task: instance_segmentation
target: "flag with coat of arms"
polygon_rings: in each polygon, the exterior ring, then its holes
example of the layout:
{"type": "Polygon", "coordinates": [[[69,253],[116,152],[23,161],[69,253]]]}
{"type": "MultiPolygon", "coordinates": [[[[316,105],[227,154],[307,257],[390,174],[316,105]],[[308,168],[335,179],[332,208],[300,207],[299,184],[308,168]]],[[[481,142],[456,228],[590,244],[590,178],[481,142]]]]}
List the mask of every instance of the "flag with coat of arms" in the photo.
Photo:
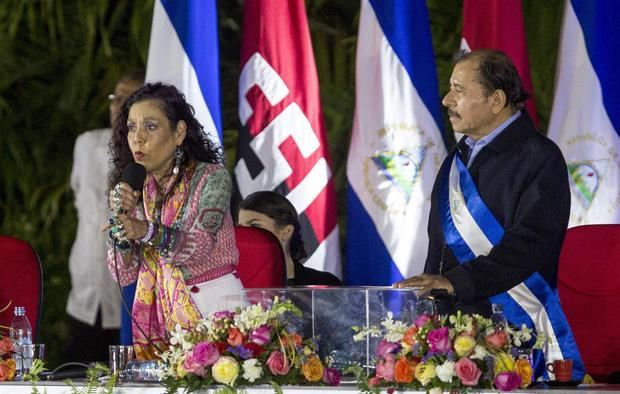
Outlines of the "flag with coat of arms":
{"type": "Polygon", "coordinates": [[[590,224],[611,224],[620,223],[620,26],[620,8],[615,0],[566,0],[559,53],[557,63],[555,95],[548,134],[560,147],[567,162],[571,192],[571,212],[569,227],[590,224]]]}
{"type": "Polygon", "coordinates": [[[352,285],[387,285],[422,272],[428,247],[427,227],[432,187],[439,167],[446,154],[445,143],[439,126],[442,122],[434,56],[427,8],[424,0],[362,0],[358,38],[356,68],[356,105],[353,128],[347,163],[348,194],[346,267],[345,282],[352,285]]]}

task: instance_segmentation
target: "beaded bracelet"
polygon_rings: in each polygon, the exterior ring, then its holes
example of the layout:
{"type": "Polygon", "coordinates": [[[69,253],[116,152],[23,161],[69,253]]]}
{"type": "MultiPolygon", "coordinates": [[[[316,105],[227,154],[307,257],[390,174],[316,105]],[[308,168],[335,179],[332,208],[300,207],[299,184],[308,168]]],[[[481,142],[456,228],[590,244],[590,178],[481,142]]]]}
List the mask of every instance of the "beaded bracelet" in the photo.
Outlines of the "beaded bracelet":
{"type": "Polygon", "coordinates": [[[113,231],[109,231],[108,236],[108,246],[111,247],[116,247],[123,253],[127,252],[131,247],[131,244],[129,240],[124,239],[120,239],[116,237],[113,231]]]}
{"type": "Polygon", "coordinates": [[[154,234],[148,242],[148,245],[152,246],[158,250],[161,256],[165,257],[169,256],[170,253],[174,247],[176,239],[177,231],[175,228],[166,226],[161,224],[155,224],[154,234]]]}
{"type": "Polygon", "coordinates": [[[152,221],[148,221],[148,226],[146,234],[141,238],[139,240],[140,242],[145,243],[149,242],[153,236],[155,227],[154,223],[152,221]]]}

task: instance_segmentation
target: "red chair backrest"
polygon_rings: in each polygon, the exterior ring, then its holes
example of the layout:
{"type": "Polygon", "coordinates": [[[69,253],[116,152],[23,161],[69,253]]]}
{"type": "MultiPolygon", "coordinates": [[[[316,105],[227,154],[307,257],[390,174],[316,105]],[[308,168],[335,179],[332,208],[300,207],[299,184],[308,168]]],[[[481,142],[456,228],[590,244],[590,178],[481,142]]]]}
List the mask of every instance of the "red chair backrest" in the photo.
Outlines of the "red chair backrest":
{"type": "Polygon", "coordinates": [[[0,310],[10,303],[10,307],[0,314],[0,325],[10,327],[14,314],[14,308],[18,306],[25,306],[26,314],[32,327],[33,342],[37,341],[42,306],[43,288],[42,269],[38,255],[27,242],[13,237],[5,236],[0,236],[0,310]]]}
{"type": "Polygon", "coordinates": [[[262,288],[283,287],[285,284],[285,263],[283,251],[279,241],[273,234],[266,230],[259,228],[235,226],[235,235],[237,246],[239,250],[239,263],[237,267],[237,272],[241,281],[245,288],[262,288]]]}
{"type": "Polygon", "coordinates": [[[596,381],[604,380],[609,373],[620,370],[620,336],[617,331],[620,326],[620,224],[618,225],[589,225],[570,228],[567,232],[560,257],[558,277],[558,289],[563,308],[572,329],[587,371],[596,381]]]}

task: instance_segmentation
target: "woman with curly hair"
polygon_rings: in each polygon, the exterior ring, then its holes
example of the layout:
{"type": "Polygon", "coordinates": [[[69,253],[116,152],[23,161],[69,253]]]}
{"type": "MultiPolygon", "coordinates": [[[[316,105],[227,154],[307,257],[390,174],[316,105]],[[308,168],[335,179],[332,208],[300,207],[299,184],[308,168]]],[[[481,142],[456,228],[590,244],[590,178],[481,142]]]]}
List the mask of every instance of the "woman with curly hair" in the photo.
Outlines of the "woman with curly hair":
{"type": "Polygon", "coordinates": [[[342,284],[338,278],[330,273],[317,270],[304,266],[302,262],[307,256],[301,234],[301,229],[296,209],[287,198],[275,192],[269,191],[260,191],[248,195],[239,205],[237,225],[248,227],[258,227],[269,231],[279,239],[284,253],[286,262],[287,286],[304,285],[328,285],[337,286],[342,284]]]}
{"type": "Polygon", "coordinates": [[[137,356],[141,359],[157,358],[155,352],[164,349],[170,338],[169,334],[177,324],[189,329],[202,317],[214,311],[230,307],[240,299],[242,284],[234,274],[238,258],[229,206],[231,190],[231,180],[224,166],[221,151],[211,142],[194,116],[194,111],[176,87],[160,83],[145,85],[130,96],[123,105],[115,125],[110,145],[112,165],[108,180],[110,206],[114,216],[112,221],[108,266],[113,276],[124,286],[138,281],[133,307],[133,340],[137,356]],[[146,168],[146,178],[140,190],[134,190],[123,178],[123,169],[133,161],[146,168]]]}

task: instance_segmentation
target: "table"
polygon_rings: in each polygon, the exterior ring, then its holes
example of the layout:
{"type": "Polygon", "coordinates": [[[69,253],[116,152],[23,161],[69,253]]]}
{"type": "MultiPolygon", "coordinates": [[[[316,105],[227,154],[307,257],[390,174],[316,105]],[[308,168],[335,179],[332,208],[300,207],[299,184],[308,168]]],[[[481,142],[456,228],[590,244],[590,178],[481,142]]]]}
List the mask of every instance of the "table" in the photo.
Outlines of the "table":
{"type": "MultiPolygon", "coordinates": [[[[536,388],[525,390],[518,390],[514,393],[522,393],[533,394],[537,393],[546,394],[591,394],[620,393],[620,385],[592,384],[594,385],[584,385],[574,388],[536,388]]],[[[334,393],[339,394],[358,393],[357,386],[348,384],[335,387],[328,387],[320,386],[315,387],[301,386],[282,386],[284,393],[289,394],[309,394],[334,393]]],[[[124,383],[116,387],[114,394],[164,394],[165,390],[163,386],[156,384],[130,383],[124,383]]],[[[32,385],[28,382],[0,382],[0,394],[32,394],[32,385]]],[[[70,387],[63,382],[40,382],[36,385],[40,393],[55,394],[71,394],[70,387]]],[[[273,389],[269,386],[259,386],[246,390],[248,394],[273,394],[273,389]]],[[[202,393],[208,394],[215,393],[218,389],[217,385],[212,388],[202,393]]],[[[498,393],[498,391],[492,390],[485,390],[478,393],[498,393]]],[[[75,384],[79,387],[81,386],[77,381],[75,384]]],[[[411,392],[423,394],[425,392],[411,392]]],[[[472,389],[472,393],[477,392],[472,389]]]]}

